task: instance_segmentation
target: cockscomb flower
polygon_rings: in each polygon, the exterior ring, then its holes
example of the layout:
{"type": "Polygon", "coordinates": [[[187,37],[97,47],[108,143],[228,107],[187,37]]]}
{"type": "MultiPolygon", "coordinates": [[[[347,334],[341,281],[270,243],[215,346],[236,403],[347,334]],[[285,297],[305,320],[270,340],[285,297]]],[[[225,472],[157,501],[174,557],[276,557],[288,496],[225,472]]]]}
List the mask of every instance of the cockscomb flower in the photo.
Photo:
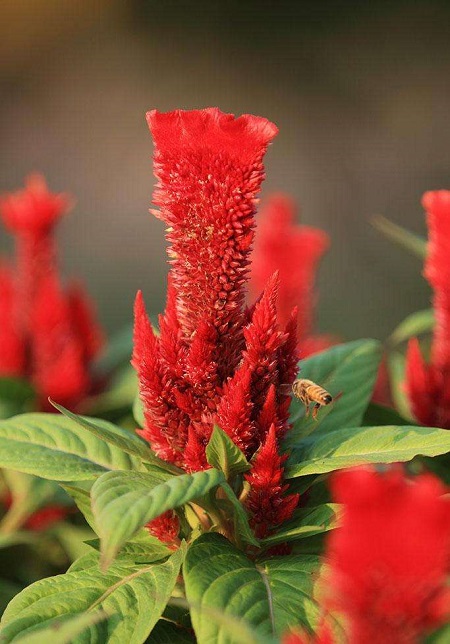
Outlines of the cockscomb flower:
{"type": "Polygon", "coordinates": [[[58,272],[54,228],[57,223],[70,208],[72,201],[67,195],[50,193],[41,175],[32,175],[27,181],[24,189],[16,193],[4,195],[0,200],[0,215],[6,227],[15,237],[16,251],[14,265],[2,265],[0,269],[0,376],[19,376],[30,380],[36,389],[41,409],[49,409],[47,400],[49,396],[65,405],[76,406],[90,390],[93,384],[89,369],[90,363],[97,354],[102,344],[102,333],[94,315],[92,305],[81,286],[74,282],[66,287],[62,285],[58,272]]]}
{"type": "Polygon", "coordinates": [[[286,195],[279,193],[271,196],[259,215],[260,221],[258,228],[252,260],[250,291],[253,297],[257,297],[270,277],[275,271],[279,271],[280,283],[278,302],[278,313],[280,324],[286,324],[294,306],[298,307],[298,339],[301,356],[304,357],[322,351],[336,342],[331,336],[313,334],[314,310],[317,298],[315,290],[316,275],[320,260],[329,247],[330,242],[327,234],[320,229],[304,225],[296,225],[294,221],[296,209],[294,201],[286,195]]]}
{"type": "MultiPolygon", "coordinates": [[[[208,468],[205,449],[216,423],[225,431],[250,460],[258,450],[268,450],[273,473],[258,489],[266,485],[266,506],[271,506],[265,522],[268,530],[290,516],[297,498],[287,496],[276,442],[288,428],[288,409],[290,398],[285,391],[295,378],[298,360],[295,315],[282,330],[277,319],[278,274],[267,280],[263,294],[251,310],[245,309],[245,295],[255,224],[257,197],[264,175],[263,158],[268,145],[277,133],[277,127],[263,118],[247,115],[236,118],[215,109],[176,111],[165,114],[154,111],[146,115],[155,144],[154,169],[158,181],[153,200],[160,209],[156,214],[167,225],[168,253],[171,266],[166,311],[159,319],[160,335],[155,334],[149,322],[141,294],[136,298],[133,364],[138,374],[145,421],[142,435],[160,457],[190,472],[208,468]],[[277,490],[273,498],[269,494],[276,484],[277,490]]],[[[255,523],[260,522],[261,510],[255,501],[251,508],[255,523]]]]}
{"type": "Polygon", "coordinates": [[[331,605],[346,617],[350,644],[370,644],[377,641],[386,644],[416,644],[428,632],[442,625],[450,616],[450,590],[446,584],[450,561],[450,505],[445,486],[434,476],[426,474],[408,480],[400,466],[382,474],[369,467],[339,472],[330,480],[334,500],[343,505],[343,515],[341,527],[331,533],[328,542],[326,555],[330,571],[327,581],[331,605]]]}
{"type": "Polygon", "coordinates": [[[428,251],[424,274],[433,289],[433,304],[436,322],[432,341],[430,361],[428,365],[423,357],[417,338],[411,339],[408,345],[406,367],[406,389],[413,413],[417,420],[424,425],[450,428],[450,253],[450,191],[443,190],[424,193],[422,204],[427,214],[427,222],[429,233],[428,251]]]}

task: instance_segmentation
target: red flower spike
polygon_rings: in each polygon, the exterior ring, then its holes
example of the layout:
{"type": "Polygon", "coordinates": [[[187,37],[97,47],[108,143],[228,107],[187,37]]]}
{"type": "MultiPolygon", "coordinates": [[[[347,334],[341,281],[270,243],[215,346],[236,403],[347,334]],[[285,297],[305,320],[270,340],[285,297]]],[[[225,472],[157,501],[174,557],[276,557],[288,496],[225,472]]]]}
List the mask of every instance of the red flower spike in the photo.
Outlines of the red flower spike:
{"type": "Polygon", "coordinates": [[[399,467],[383,475],[374,468],[365,467],[336,473],[332,479],[332,491],[335,502],[343,504],[344,509],[341,527],[331,533],[328,540],[327,554],[330,571],[326,586],[331,590],[330,606],[345,613],[350,627],[349,642],[357,644],[371,644],[376,641],[385,644],[416,644],[429,631],[439,627],[450,617],[450,594],[446,584],[450,558],[450,505],[445,486],[434,476],[426,474],[409,481],[399,467]]]}
{"type": "Polygon", "coordinates": [[[46,182],[43,176],[36,173],[29,176],[25,183],[25,189],[2,196],[0,200],[0,213],[7,228],[14,234],[39,237],[49,233],[53,227],[63,215],[69,211],[73,203],[72,198],[65,194],[56,194],[49,192],[46,182]]]}
{"type": "Polygon", "coordinates": [[[224,114],[215,108],[187,111],[179,110],[165,114],[154,111],[148,113],[147,118],[155,143],[154,166],[159,183],[153,200],[161,209],[160,216],[168,225],[169,254],[172,266],[172,277],[177,293],[177,311],[184,337],[189,340],[196,331],[201,320],[206,320],[215,327],[220,335],[218,353],[229,376],[237,364],[228,364],[228,358],[237,340],[235,331],[240,325],[241,311],[244,298],[244,286],[253,234],[256,197],[264,176],[262,160],[268,145],[277,133],[277,128],[265,119],[248,115],[235,119],[233,115],[224,114]]]}
{"type": "Polygon", "coordinates": [[[94,359],[98,354],[104,345],[104,333],[97,321],[97,317],[95,313],[94,304],[85,291],[82,285],[77,281],[72,281],[67,290],[67,296],[70,309],[70,315],[74,329],[82,344],[84,359],[88,362],[94,359]]]}
{"type": "Polygon", "coordinates": [[[179,465],[182,461],[181,453],[185,445],[187,434],[187,421],[183,419],[184,414],[174,403],[171,381],[164,377],[164,372],[159,363],[159,350],[158,341],[149,322],[141,292],[138,292],[135,303],[134,347],[132,363],[138,373],[140,396],[144,405],[145,428],[140,433],[151,445],[156,454],[162,459],[179,465]]]}
{"type": "Polygon", "coordinates": [[[407,352],[406,388],[413,412],[418,421],[427,425],[450,428],[450,264],[448,250],[450,246],[450,191],[425,192],[422,203],[427,212],[427,221],[429,233],[428,254],[425,265],[424,275],[434,290],[433,303],[436,321],[431,349],[431,364],[426,365],[415,342],[411,342],[407,352]]]}
{"type": "Polygon", "coordinates": [[[244,360],[252,374],[252,399],[256,409],[261,409],[264,404],[267,395],[268,389],[272,383],[278,384],[278,352],[287,339],[287,335],[280,331],[277,321],[277,315],[276,302],[279,283],[278,275],[276,272],[269,280],[261,298],[255,307],[251,322],[244,330],[245,343],[244,360]]]}
{"type": "Polygon", "coordinates": [[[84,348],[72,324],[70,306],[58,282],[56,275],[48,275],[47,279],[41,283],[40,290],[36,295],[31,323],[33,331],[32,358],[32,379],[37,390],[42,395],[41,406],[45,409],[50,409],[47,400],[48,396],[64,405],[72,406],[86,395],[89,385],[89,378],[85,367],[84,348]]]}
{"type": "Polygon", "coordinates": [[[247,456],[251,455],[255,449],[256,438],[255,426],[251,419],[253,407],[251,396],[251,373],[247,365],[243,365],[225,385],[223,395],[219,403],[217,411],[216,421],[219,426],[247,456]]]}
{"type": "Polygon", "coordinates": [[[18,376],[22,376],[25,370],[26,360],[25,352],[21,336],[18,332],[17,325],[15,320],[16,302],[12,272],[6,264],[0,263],[0,370],[0,374],[7,377],[18,376]]]}
{"type": "Polygon", "coordinates": [[[0,213],[6,226],[16,237],[16,265],[7,278],[5,271],[0,270],[1,293],[0,298],[0,311],[2,318],[0,337],[0,375],[14,375],[27,378],[35,384],[42,409],[53,411],[47,400],[49,396],[68,406],[77,406],[94,385],[89,370],[90,363],[100,350],[102,334],[94,318],[91,304],[80,286],[74,285],[66,291],[61,286],[57,270],[56,249],[52,230],[58,221],[71,207],[71,199],[63,194],[53,194],[48,191],[44,178],[35,174],[28,179],[24,190],[4,196],[0,201],[0,213]]]}
{"type": "Polygon", "coordinates": [[[175,549],[179,541],[178,536],[180,528],[179,520],[176,514],[173,510],[169,510],[158,517],[149,522],[146,526],[151,535],[157,538],[162,542],[168,544],[173,549],[175,549]]]}
{"type": "Polygon", "coordinates": [[[251,515],[251,522],[254,528],[256,536],[260,538],[267,536],[272,528],[282,523],[291,517],[298,503],[299,494],[284,495],[288,487],[283,481],[283,471],[282,463],[286,459],[278,454],[278,448],[275,428],[273,424],[270,429],[265,442],[255,455],[250,472],[244,475],[251,487],[245,504],[251,515]]]}
{"type": "Polygon", "coordinates": [[[273,194],[260,215],[260,223],[256,237],[250,285],[251,294],[256,296],[264,287],[268,279],[275,271],[279,271],[280,279],[278,306],[279,323],[284,326],[288,321],[293,307],[298,306],[299,313],[298,324],[298,339],[303,357],[327,348],[336,342],[329,336],[312,336],[314,310],[317,297],[314,290],[316,274],[320,260],[329,247],[329,238],[322,230],[302,225],[295,225],[294,221],[296,208],[294,201],[284,194],[273,194]]]}
{"type": "MultiPolygon", "coordinates": [[[[280,435],[286,430],[290,397],[282,393],[280,378],[294,379],[297,359],[295,333],[291,327],[284,334],[278,326],[276,308],[277,276],[268,281],[266,291],[256,305],[247,313],[244,306],[244,292],[248,276],[249,255],[254,233],[254,214],[257,197],[264,174],[262,160],[268,144],[276,133],[276,127],[264,119],[247,115],[237,119],[214,108],[191,112],[176,111],[168,114],[150,113],[147,118],[155,141],[154,167],[158,182],[153,201],[162,209],[158,216],[166,223],[171,267],[166,312],[159,318],[160,337],[156,338],[151,330],[142,304],[137,301],[134,364],[138,374],[146,426],[141,433],[160,457],[190,472],[209,468],[205,452],[214,424],[218,424],[250,458],[263,442],[268,444],[265,450],[273,456],[277,477],[274,507],[270,506],[274,522],[290,515],[290,505],[295,505],[298,498],[282,497],[287,487],[282,481],[282,467],[276,444],[266,443],[266,436],[274,420],[280,435]]],[[[251,502],[254,516],[263,515],[267,502],[267,494],[258,499],[256,486],[251,502]]],[[[256,481],[260,467],[256,459],[256,481]]]]}

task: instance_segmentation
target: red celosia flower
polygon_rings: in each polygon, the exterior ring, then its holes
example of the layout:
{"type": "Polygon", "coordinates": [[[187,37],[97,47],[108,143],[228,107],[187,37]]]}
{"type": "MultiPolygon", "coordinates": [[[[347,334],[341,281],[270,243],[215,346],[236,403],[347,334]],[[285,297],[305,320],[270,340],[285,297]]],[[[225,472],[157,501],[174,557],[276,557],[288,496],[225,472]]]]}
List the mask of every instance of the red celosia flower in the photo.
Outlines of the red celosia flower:
{"type": "MultiPolygon", "coordinates": [[[[28,517],[23,525],[23,528],[32,531],[38,532],[43,531],[55,523],[64,519],[70,510],[68,506],[54,504],[37,510],[28,517]]],[[[13,500],[11,493],[7,492],[1,500],[1,502],[6,510],[7,510],[12,506],[13,500]]]]}
{"type": "Polygon", "coordinates": [[[161,541],[168,544],[171,548],[175,548],[179,544],[179,540],[178,536],[180,528],[179,520],[176,514],[173,510],[170,510],[149,522],[146,526],[150,533],[161,541]]]}
{"type": "Polygon", "coordinates": [[[57,270],[56,250],[53,232],[54,226],[69,209],[71,201],[66,195],[49,193],[44,178],[35,174],[28,179],[24,190],[4,196],[0,201],[0,214],[6,226],[15,236],[16,246],[16,262],[14,269],[0,268],[0,374],[27,377],[34,385],[38,393],[41,408],[48,409],[47,397],[51,396],[63,404],[72,406],[79,403],[92,386],[88,363],[97,355],[102,343],[102,334],[93,314],[91,304],[79,285],[74,284],[65,289],[61,286],[57,270]]]}
{"type": "Polygon", "coordinates": [[[368,467],[339,472],[332,479],[333,500],[343,505],[342,526],[331,533],[328,542],[327,555],[330,572],[327,578],[331,607],[343,612],[349,624],[349,641],[353,644],[371,644],[376,641],[385,644],[415,644],[430,630],[438,627],[450,617],[450,592],[446,584],[450,558],[450,505],[444,485],[434,476],[426,474],[411,480],[405,477],[401,468],[396,468],[383,475],[368,467]]]}
{"type": "MultiPolygon", "coordinates": [[[[160,336],[154,333],[147,317],[141,295],[136,300],[133,364],[138,372],[145,422],[142,434],[159,456],[191,472],[208,467],[204,451],[215,423],[219,424],[250,459],[266,440],[271,424],[279,437],[287,430],[289,399],[281,385],[290,384],[295,379],[298,358],[295,337],[296,319],[291,318],[284,333],[278,326],[276,303],[279,284],[276,274],[270,279],[260,300],[249,312],[244,309],[244,296],[255,223],[254,218],[257,195],[264,176],[263,155],[278,129],[266,119],[248,115],[237,118],[212,109],[185,112],[180,110],[166,114],[149,112],[148,122],[155,141],[155,173],[159,181],[153,200],[161,208],[157,215],[166,223],[171,267],[166,310],[159,320],[160,336]]],[[[281,481],[281,469],[275,441],[270,452],[274,468],[279,470],[277,495],[271,500],[268,486],[265,503],[271,506],[267,522],[275,526],[288,516],[294,505],[293,498],[282,499],[285,488],[281,481]]],[[[267,485],[273,485],[275,473],[267,485]]]]}
{"type": "Polygon", "coordinates": [[[294,510],[298,503],[299,494],[284,495],[289,486],[283,483],[283,469],[282,464],[287,457],[279,455],[275,428],[273,424],[264,443],[254,458],[250,472],[245,474],[245,478],[250,484],[251,488],[246,500],[245,504],[251,515],[255,533],[258,538],[263,538],[270,532],[270,528],[279,525],[292,516],[294,510]]]}
{"type": "Polygon", "coordinates": [[[434,291],[433,303],[436,321],[431,350],[431,357],[429,365],[424,361],[417,339],[412,339],[408,344],[406,371],[406,388],[414,416],[420,422],[426,425],[450,428],[450,253],[450,191],[425,192],[422,203],[427,213],[427,223],[429,231],[428,253],[424,274],[434,291]]]}
{"type": "Polygon", "coordinates": [[[270,276],[277,270],[280,275],[280,284],[278,304],[278,314],[281,324],[287,323],[293,307],[297,306],[299,311],[298,324],[298,340],[302,357],[322,351],[336,342],[328,335],[313,335],[313,318],[316,296],[314,288],[317,269],[321,258],[329,246],[329,238],[323,230],[303,225],[299,226],[294,224],[295,204],[289,197],[283,194],[273,194],[261,214],[261,223],[258,227],[251,274],[250,289],[253,296],[259,294],[270,276]]]}

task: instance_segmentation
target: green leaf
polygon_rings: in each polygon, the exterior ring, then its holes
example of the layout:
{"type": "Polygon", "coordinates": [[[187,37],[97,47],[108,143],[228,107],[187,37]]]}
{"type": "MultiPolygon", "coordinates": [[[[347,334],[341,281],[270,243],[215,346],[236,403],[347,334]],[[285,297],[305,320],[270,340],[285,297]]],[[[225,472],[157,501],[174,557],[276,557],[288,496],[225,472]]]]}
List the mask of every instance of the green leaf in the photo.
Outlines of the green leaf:
{"type": "Polygon", "coordinates": [[[98,533],[91,506],[90,492],[82,488],[72,485],[62,485],[63,488],[74,501],[86,520],[88,524],[96,534],[98,533]]]}
{"type": "Polygon", "coordinates": [[[450,431],[442,429],[412,426],[379,426],[342,429],[325,435],[313,435],[304,440],[290,456],[285,472],[287,479],[312,474],[320,474],[367,463],[388,463],[409,461],[417,455],[434,456],[450,452],[450,431]]]}
{"type": "MultiPolygon", "coordinates": [[[[120,559],[129,558],[135,563],[144,564],[148,564],[166,559],[173,552],[166,545],[146,531],[147,537],[146,539],[128,541],[122,548],[120,552],[120,559]]],[[[101,544],[99,539],[96,539],[85,542],[90,546],[100,552],[101,544]]]]}
{"type": "Polygon", "coordinates": [[[409,402],[404,386],[405,378],[405,356],[401,353],[397,351],[392,351],[388,357],[388,368],[391,387],[391,395],[396,408],[401,415],[407,419],[413,420],[413,418],[409,402]]]}
{"type": "Polygon", "coordinates": [[[31,634],[14,640],[19,644],[41,644],[45,641],[48,641],[52,644],[71,644],[76,636],[78,636],[91,626],[93,626],[106,619],[107,615],[102,611],[96,611],[92,613],[81,614],[71,618],[54,620],[51,625],[37,630],[31,634]]]}
{"type": "Polygon", "coordinates": [[[286,542],[295,541],[302,538],[306,538],[316,534],[324,533],[337,527],[340,513],[340,505],[332,503],[328,503],[315,507],[307,508],[297,511],[292,519],[281,526],[281,528],[273,535],[261,540],[262,545],[267,547],[286,542]]]}
{"type": "Polygon", "coordinates": [[[149,447],[135,434],[129,431],[123,429],[107,421],[96,418],[91,418],[77,415],[51,400],[52,405],[66,417],[82,427],[98,438],[116,447],[122,451],[143,460],[146,458],[152,460],[154,456],[149,447]]]}
{"type": "Polygon", "coordinates": [[[411,253],[422,260],[426,258],[427,252],[427,240],[415,234],[392,222],[383,216],[378,215],[372,218],[372,225],[388,239],[411,253]]]}
{"type": "Polygon", "coordinates": [[[35,398],[35,392],[31,385],[26,380],[17,378],[2,377],[0,380],[0,419],[5,419],[32,409],[35,398]]]}
{"type": "Polygon", "coordinates": [[[102,566],[106,568],[111,562],[121,547],[143,526],[166,511],[177,508],[188,502],[198,499],[225,481],[223,474],[215,469],[210,469],[192,474],[186,474],[161,482],[149,473],[129,473],[125,475],[118,472],[111,472],[99,478],[93,485],[91,494],[93,511],[102,545],[102,566]]]}
{"type": "Polygon", "coordinates": [[[434,311],[433,309],[427,309],[421,311],[415,312],[406,317],[395,329],[388,339],[388,343],[392,346],[399,344],[408,340],[412,337],[416,337],[422,334],[431,332],[433,330],[435,322],[434,311]]]}
{"type": "Polygon", "coordinates": [[[300,362],[300,377],[309,379],[322,386],[333,396],[342,395],[326,407],[320,410],[316,421],[305,417],[305,407],[297,398],[293,398],[291,405],[291,418],[294,427],[288,434],[284,442],[287,447],[295,445],[299,438],[312,432],[322,434],[342,427],[359,426],[372,394],[382,353],[381,343],[374,340],[360,340],[333,347],[300,362]]]}
{"type": "Polygon", "coordinates": [[[92,566],[84,569],[72,568],[72,572],[36,582],[24,590],[10,602],[3,616],[0,633],[0,642],[9,643],[18,635],[31,635],[43,627],[51,626],[57,619],[74,617],[86,612],[90,613],[101,609],[108,616],[107,621],[90,627],[89,633],[71,640],[75,642],[91,643],[106,642],[110,644],[140,644],[145,640],[160,617],[174,588],[186,548],[182,547],[167,562],[158,565],[136,566],[128,562],[117,562],[106,574],[101,572],[92,558],[92,566]]]}
{"type": "Polygon", "coordinates": [[[314,583],[313,577],[319,566],[317,557],[305,556],[288,556],[269,559],[258,564],[248,558],[221,535],[207,534],[198,538],[189,548],[183,569],[187,599],[191,606],[192,623],[199,643],[222,642],[243,644],[238,632],[235,636],[229,634],[225,621],[239,618],[255,630],[258,637],[254,642],[262,641],[264,637],[279,636],[292,626],[304,625],[309,629],[314,629],[320,616],[320,609],[313,599],[314,583]],[[215,619],[217,614],[222,615],[222,620],[215,619]]]}
{"type": "Polygon", "coordinates": [[[235,444],[231,439],[222,429],[215,425],[209,442],[206,448],[206,455],[208,463],[213,467],[223,472],[227,480],[238,474],[242,473],[248,470],[250,466],[244,454],[235,444]]]}
{"type": "Polygon", "coordinates": [[[39,476],[48,479],[64,481],[90,480],[109,470],[131,470],[139,468],[139,464],[134,458],[86,431],[71,420],[54,414],[33,413],[19,416],[0,422],[0,466],[39,476]]]}

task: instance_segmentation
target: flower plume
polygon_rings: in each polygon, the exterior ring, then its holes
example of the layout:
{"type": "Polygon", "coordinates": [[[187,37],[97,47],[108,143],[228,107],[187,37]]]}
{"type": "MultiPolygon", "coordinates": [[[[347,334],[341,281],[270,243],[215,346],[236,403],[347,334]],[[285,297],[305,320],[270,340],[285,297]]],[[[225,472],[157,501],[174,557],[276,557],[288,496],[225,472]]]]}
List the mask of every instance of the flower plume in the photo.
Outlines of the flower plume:
{"type": "MultiPolygon", "coordinates": [[[[205,450],[216,422],[250,459],[265,449],[273,469],[272,475],[258,483],[261,500],[266,486],[265,504],[271,508],[264,522],[267,531],[290,516],[298,499],[295,495],[285,496],[287,486],[282,481],[282,469],[276,441],[288,428],[287,409],[290,401],[280,385],[289,385],[295,377],[298,357],[291,323],[284,332],[277,319],[278,275],[270,276],[259,302],[248,312],[244,302],[254,233],[257,198],[264,175],[263,157],[278,128],[264,118],[248,115],[237,118],[213,108],[204,110],[176,111],[164,114],[154,111],[146,115],[155,144],[154,169],[158,182],[153,199],[159,210],[155,214],[166,223],[170,269],[166,311],[159,319],[159,336],[151,328],[140,293],[136,300],[133,364],[138,374],[146,424],[141,433],[158,455],[189,472],[208,468],[205,450]],[[277,488],[276,496],[270,497],[274,484],[277,488]]],[[[262,517],[254,492],[251,513],[262,517]]]]}

